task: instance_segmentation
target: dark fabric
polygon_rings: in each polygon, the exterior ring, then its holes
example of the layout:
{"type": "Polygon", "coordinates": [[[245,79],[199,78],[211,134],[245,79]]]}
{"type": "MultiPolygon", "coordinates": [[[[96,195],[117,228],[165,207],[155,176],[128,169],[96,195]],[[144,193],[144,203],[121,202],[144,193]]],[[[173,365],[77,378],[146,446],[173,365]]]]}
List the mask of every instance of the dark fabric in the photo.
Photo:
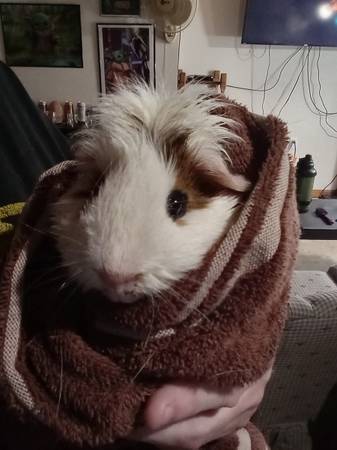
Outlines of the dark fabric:
{"type": "Polygon", "coordinates": [[[10,68],[0,61],[0,207],[7,204],[25,201],[32,191],[40,174],[44,171],[62,160],[71,158],[67,140],[58,129],[43,116],[36,106],[15,74],[10,68]]]}
{"type": "Polygon", "coordinates": [[[15,224],[22,208],[21,202],[25,202],[31,193],[41,173],[52,166],[71,157],[68,141],[63,135],[38,109],[15,74],[10,68],[0,61],[0,268],[12,236],[15,224]]]}
{"type": "Polygon", "coordinates": [[[309,428],[313,444],[313,450],[320,450],[322,447],[322,442],[324,442],[324,450],[337,450],[337,431],[336,427],[337,409],[337,385],[336,383],[329,393],[323,406],[317,418],[313,422],[309,424],[309,428]]]}
{"type": "MultiPolygon", "coordinates": [[[[9,410],[5,410],[0,407],[0,449],[3,450],[92,450],[91,446],[78,446],[62,441],[61,437],[43,425],[33,419],[25,423],[18,421],[16,416],[9,410]]],[[[155,447],[149,444],[144,444],[125,441],[120,441],[110,445],[95,447],[95,450],[156,450],[155,447]]]]}

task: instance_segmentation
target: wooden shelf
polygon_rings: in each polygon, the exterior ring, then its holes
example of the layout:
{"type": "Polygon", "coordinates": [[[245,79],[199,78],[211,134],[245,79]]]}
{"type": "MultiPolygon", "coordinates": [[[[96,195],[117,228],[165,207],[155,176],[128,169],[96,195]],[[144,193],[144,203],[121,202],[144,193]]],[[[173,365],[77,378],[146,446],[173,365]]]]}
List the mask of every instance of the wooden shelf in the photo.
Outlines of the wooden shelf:
{"type": "Polygon", "coordinates": [[[211,72],[207,75],[187,75],[183,70],[179,69],[178,72],[178,79],[177,84],[179,89],[187,84],[186,83],[192,82],[196,82],[207,85],[211,87],[216,87],[219,92],[224,93],[227,83],[227,73],[223,73],[219,70],[215,70],[211,72]]]}

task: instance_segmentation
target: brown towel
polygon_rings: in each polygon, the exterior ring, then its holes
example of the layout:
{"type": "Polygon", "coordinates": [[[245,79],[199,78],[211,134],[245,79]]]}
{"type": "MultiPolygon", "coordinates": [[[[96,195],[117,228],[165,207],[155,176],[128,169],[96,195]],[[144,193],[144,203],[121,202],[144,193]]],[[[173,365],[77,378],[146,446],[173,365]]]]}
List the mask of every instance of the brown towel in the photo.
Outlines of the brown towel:
{"type": "MultiPolygon", "coordinates": [[[[258,118],[239,105],[233,104],[217,110],[242,124],[238,129],[244,140],[231,144],[229,151],[233,164],[232,171],[246,175],[254,182],[254,186],[237,220],[226,235],[212,248],[199,268],[178,283],[177,289],[184,294],[184,302],[168,295],[164,302],[146,300],[130,305],[108,305],[97,293],[81,294],[75,285],[63,286],[62,281],[66,280],[49,226],[48,205],[69,188],[77,165],[70,160],[53,168],[42,176],[25,210],[4,270],[0,290],[0,397],[21,421],[33,417],[68,443],[96,447],[109,444],[127,436],[140,420],[144,402],[157,386],[169,381],[180,379],[189,382],[200,382],[227,389],[252,382],[263,374],[276,351],[286,315],[290,276],[295,257],[299,227],[294,192],[294,177],[286,150],[287,134],[285,125],[274,117],[258,118]]],[[[206,446],[210,449],[229,450],[238,446],[240,434],[206,446]]],[[[250,426],[240,433],[250,433],[250,448],[260,450],[266,446],[250,426]]]]}

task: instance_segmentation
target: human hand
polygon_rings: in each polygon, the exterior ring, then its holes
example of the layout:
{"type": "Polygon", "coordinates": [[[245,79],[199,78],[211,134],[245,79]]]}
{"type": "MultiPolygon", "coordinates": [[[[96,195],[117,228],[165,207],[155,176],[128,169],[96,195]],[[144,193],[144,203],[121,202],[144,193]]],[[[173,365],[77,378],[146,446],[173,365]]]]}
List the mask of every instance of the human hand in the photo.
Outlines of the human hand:
{"type": "Polygon", "coordinates": [[[195,386],[179,384],[166,385],[154,393],[147,405],[144,416],[146,426],[135,431],[132,438],[138,441],[146,442],[162,448],[197,449],[207,443],[233,433],[238,429],[245,426],[257,409],[263,397],[266,386],[270,378],[272,370],[271,367],[260,379],[250,385],[235,389],[229,393],[214,390],[201,386],[195,386]]]}

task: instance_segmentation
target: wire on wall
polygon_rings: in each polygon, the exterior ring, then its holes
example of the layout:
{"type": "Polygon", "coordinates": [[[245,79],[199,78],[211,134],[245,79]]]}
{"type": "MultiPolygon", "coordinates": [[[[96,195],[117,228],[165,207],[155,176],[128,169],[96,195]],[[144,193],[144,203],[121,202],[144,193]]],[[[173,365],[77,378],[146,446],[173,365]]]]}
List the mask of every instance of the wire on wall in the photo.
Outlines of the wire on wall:
{"type": "Polygon", "coordinates": [[[337,173],[333,178],[320,192],[318,197],[320,198],[324,198],[324,193],[329,186],[337,179],[337,173]]]}
{"type": "Polygon", "coordinates": [[[252,88],[240,86],[235,85],[227,84],[227,87],[231,87],[230,88],[242,90],[256,92],[268,92],[274,89],[278,84],[284,71],[284,70],[292,59],[303,49],[303,45],[302,47],[300,47],[296,50],[284,60],[280,67],[280,70],[277,78],[274,84],[264,90],[263,88],[252,88]]]}
{"type": "Polygon", "coordinates": [[[180,59],[181,43],[181,33],[179,33],[178,47],[177,56],[177,74],[180,66],[180,59]]]}
{"type": "Polygon", "coordinates": [[[266,85],[268,80],[270,67],[271,63],[271,45],[268,45],[268,61],[266,73],[264,82],[263,91],[262,108],[262,112],[264,116],[265,113],[264,107],[266,96],[266,85]]]}
{"type": "MultiPolygon", "coordinates": [[[[314,115],[319,117],[319,124],[323,132],[329,137],[334,138],[334,136],[328,133],[328,131],[324,128],[322,124],[321,115],[315,108],[312,103],[313,98],[312,99],[307,97],[307,93],[313,97],[312,75],[313,68],[313,64],[312,63],[310,68],[310,61],[308,60],[307,64],[306,77],[303,78],[303,82],[302,86],[303,92],[303,97],[308,108],[310,112],[314,115]],[[307,87],[306,89],[306,85],[307,83],[307,87]]],[[[314,54],[314,49],[313,52],[314,54]]]]}
{"type": "MultiPolygon", "coordinates": [[[[314,95],[312,88],[313,81],[312,80],[312,74],[310,71],[310,63],[308,59],[306,73],[307,83],[309,98],[311,105],[314,109],[311,109],[310,105],[307,103],[308,107],[312,113],[319,117],[319,123],[321,128],[326,135],[331,138],[337,139],[337,136],[334,135],[328,132],[328,130],[323,127],[322,120],[322,116],[325,116],[326,120],[325,123],[333,132],[336,131],[331,125],[328,121],[328,115],[336,115],[333,113],[329,113],[326,107],[324,101],[322,96],[322,98],[325,109],[325,111],[322,111],[317,104],[315,100],[314,95]]],[[[317,76],[320,81],[319,70],[319,60],[318,62],[318,71],[317,76]]],[[[306,97],[304,91],[304,96],[306,101],[306,97]]],[[[316,67],[317,69],[317,62],[316,67]]]]}
{"type": "Polygon", "coordinates": [[[301,51],[301,54],[297,61],[292,65],[293,70],[292,74],[288,77],[288,82],[284,84],[282,91],[273,107],[270,111],[271,114],[276,114],[275,111],[279,109],[283,101],[284,103],[284,98],[287,94],[291,88],[296,77],[300,69],[305,55],[306,49],[304,46],[301,51]]]}
{"type": "Polygon", "coordinates": [[[280,109],[278,115],[279,118],[281,114],[284,109],[289,102],[291,97],[295,90],[299,82],[301,76],[303,72],[309,57],[310,53],[312,46],[308,47],[307,54],[304,61],[303,62],[301,69],[291,90],[288,96],[283,105],[280,109]]]}
{"type": "Polygon", "coordinates": [[[336,133],[337,133],[337,131],[328,121],[328,110],[322,95],[322,85],[320,75],[320,65],[319,65],[321,53],[321,47],[319,47],[318,56],[316,61],[317,79],[318,84],[319,88],[318,93],[323,107],[325,111],[325,122],[328,127],[336,133]]]}
{"type": "MultiPolygon", "coordinates": [[[[327,112],[320,109],[315,102],[315,100],[314,100],[311,92],[311,88],[309,84],[309,92],[310,98],[312,102],[313,105],[318,112],[322,114],[326,114],[329,116],[333,115],[337,115],[337,111],[335,112],[331,112],[327,111],[327,112]]],[[[308,66],[307,71],[308,81],[310,78],[309,67],[308,66]]],[[[318,72],[320,71],[319,66],[319,59],[318,62],[318,72]]],[[[322,48],[319,48],[319,52],[321,49],[322,48]]]]}

